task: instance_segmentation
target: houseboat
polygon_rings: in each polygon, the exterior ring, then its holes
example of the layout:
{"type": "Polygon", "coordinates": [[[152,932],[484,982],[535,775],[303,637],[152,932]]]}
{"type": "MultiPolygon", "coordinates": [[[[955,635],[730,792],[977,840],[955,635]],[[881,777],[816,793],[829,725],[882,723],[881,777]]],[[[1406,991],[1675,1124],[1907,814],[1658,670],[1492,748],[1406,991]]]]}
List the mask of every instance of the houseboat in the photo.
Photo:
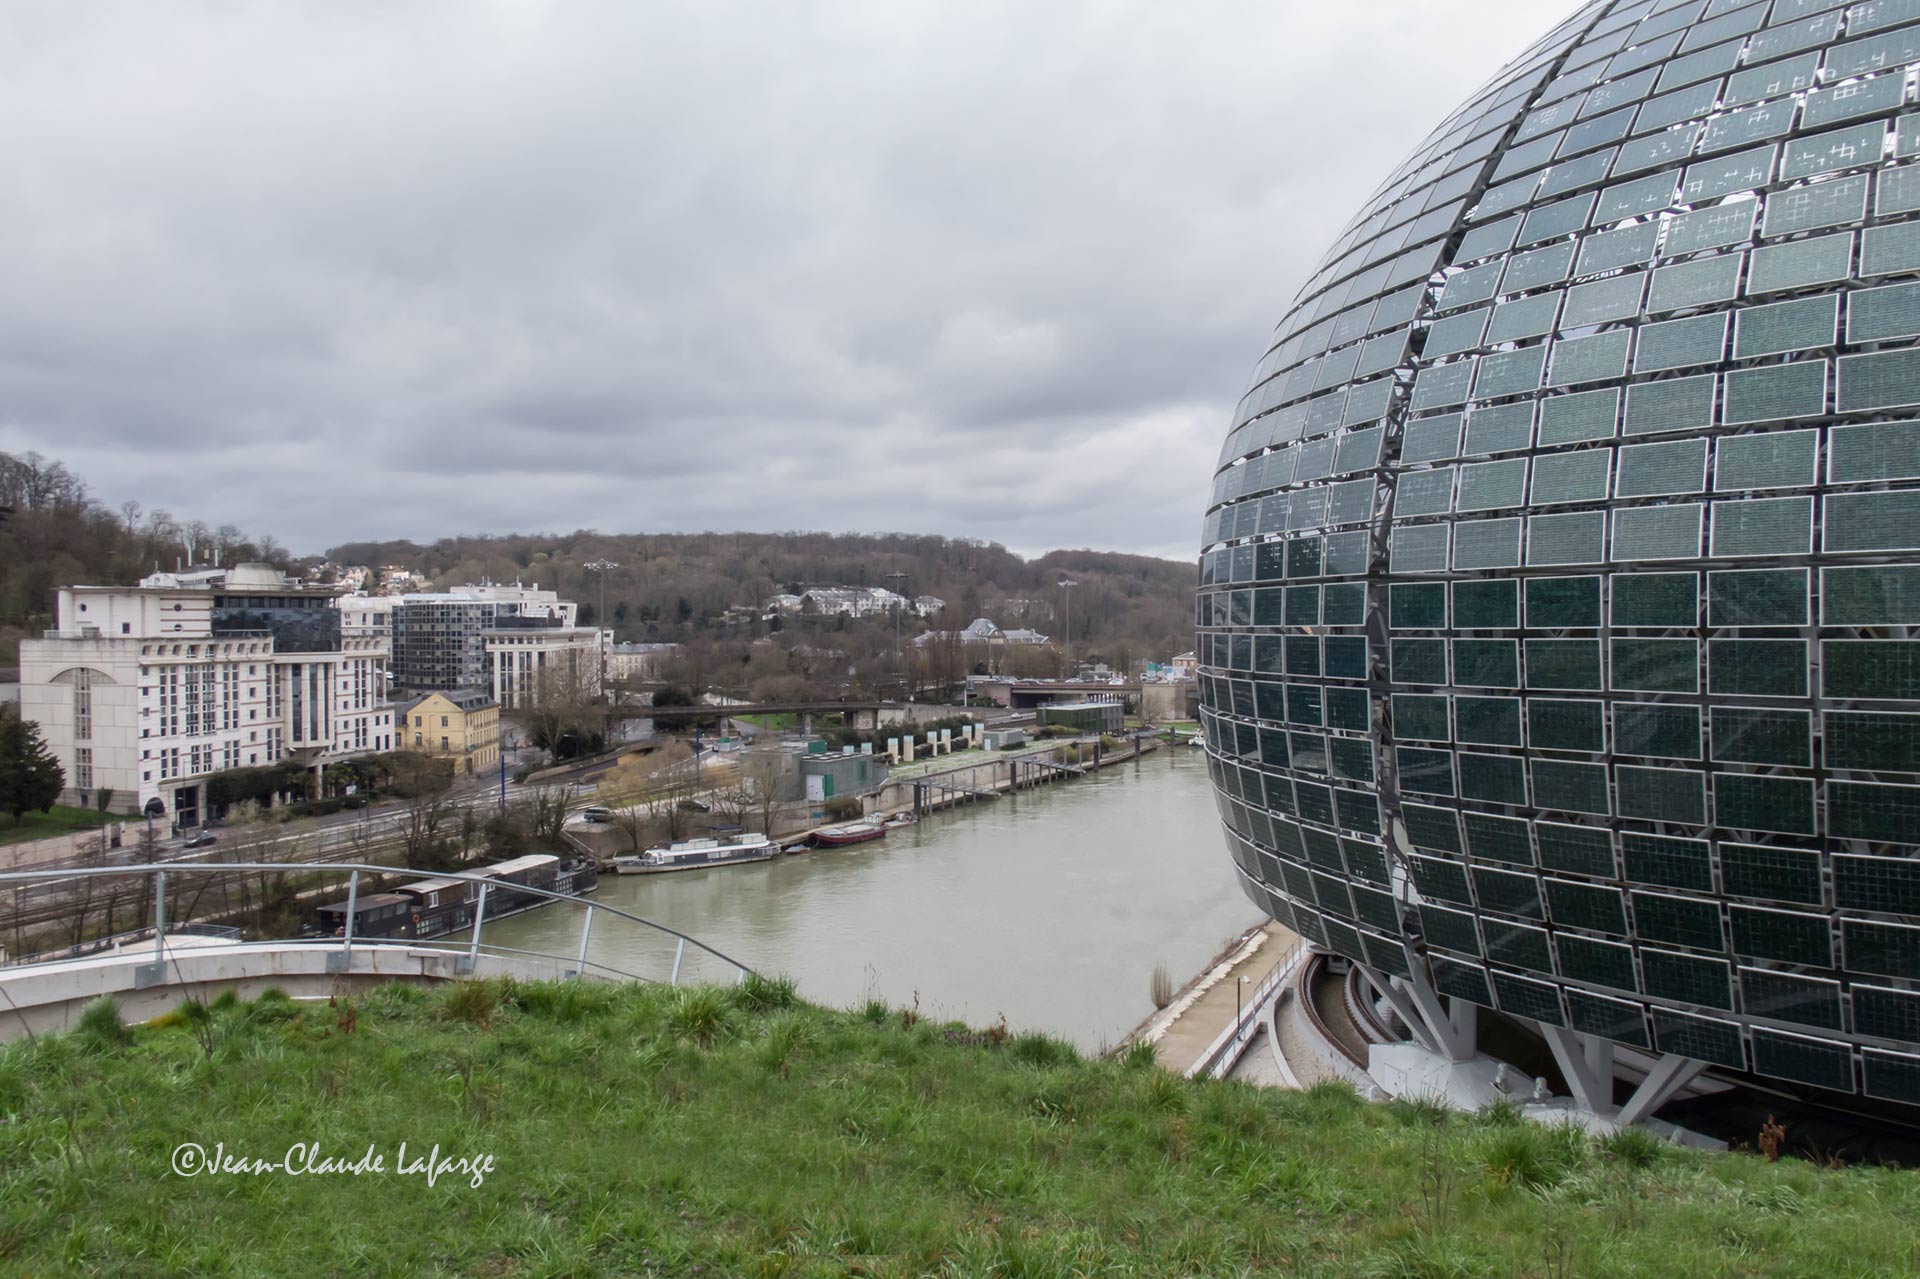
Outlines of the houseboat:
{"type": "Polygon", "coordinates": [[[701,838],[616,857],[611,861],[618,874],[647,874],[767,860],[778,855],[778,846],[765,835],[744,834],[723,839],[701,838]]]}
{"type": "MultiPolygon", "coordinates": [[[[582,896],[598,888],[598,869],[589,858],[563,860],[551,854],[531,854],[482,867],[474,872],[480,879],[433,878],[402,884],[388,892],[361,894],[354,900],[354,935],[358,938],[434,938],[472,927],[484,882],[486,889],[485,915],[489,921],[549,904],[555,899],[522,889],[533,888],[569,896],[582,896]]],[[[344,899],[319,907],[313,931],[323,936],[344,936],[348,904],[344,899]]]]}
{"type": "Polygon", "coordinates": [[[821,828],[813,833],[813,841],[816,847],[827,848],[843,847],[881,839],[887,834],[887,827],[877,822],[864,821],[837,826],[821,828]]]}

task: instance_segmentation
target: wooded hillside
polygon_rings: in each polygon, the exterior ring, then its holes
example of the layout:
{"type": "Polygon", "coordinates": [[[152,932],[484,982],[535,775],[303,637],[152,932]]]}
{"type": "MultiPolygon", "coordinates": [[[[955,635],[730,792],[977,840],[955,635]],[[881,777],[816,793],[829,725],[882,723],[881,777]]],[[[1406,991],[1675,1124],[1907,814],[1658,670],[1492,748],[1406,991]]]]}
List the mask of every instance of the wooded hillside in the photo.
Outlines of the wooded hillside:
{"type": "Polygon", "coordinates": [[[250,538],[232,525],[211,528],[202,521],[178,519],[165,509],[148,511],[133,500],[111,510],[92,496],[85,481],[62,464],[31,452],[17,456],[0,453],[0,508],[13,508],[0,522],[0,666],[13,665],[21,635],[52,624],[55,588],[76,584],[130,584],[158,568],[172,568],[180,562],[260,560],[285,564],[288,555],[271,537],[250,538]]]}
{"type": "MultiPolygon", "coordinates": [[[[597,619],[602,584],[593,562],[617,564],[605,572],[606,621],[622,640],[682,640],[721,629],[728,609],[755,606],[772,594],[816,585],[894,586],[909,596],[933,595],[948,602],[946,625],[962,626],[983,615],[1005,627],[1024,626],[1066,641],[1070,593],[1071,642],[1077,654],[1113,661],[1166,657],[1190,647],[1194,564],[1089,550],[1058,550],[1028,561],[996,543],[907,534],[750,533],[618,534],[580,533],[444,539],[426,547],[409,542],[349,543],[326,553],[339,565],[404,566],[443,586],[486,579],[535,583],[582,602],[582,621],[597,619]],[[1064,579],[1078,583],[1071,591],[1058,585],[1064,579]]],[[[821,619],[801,624],[835,629],[835,619],[821,619]]]]}

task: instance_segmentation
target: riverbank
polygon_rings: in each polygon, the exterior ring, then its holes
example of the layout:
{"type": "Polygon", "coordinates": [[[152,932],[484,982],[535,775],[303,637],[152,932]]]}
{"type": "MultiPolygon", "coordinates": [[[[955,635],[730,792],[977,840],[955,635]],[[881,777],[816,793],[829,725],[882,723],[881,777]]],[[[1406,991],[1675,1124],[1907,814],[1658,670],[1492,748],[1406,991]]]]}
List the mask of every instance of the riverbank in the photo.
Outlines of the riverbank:
{"type": "MultiPolygon", "coordinates": [[[[1054,740],[1015,752],[968,751],[959,763],[892,778],[867,799],[864,817],[877,820],[904,815],[922,818],[942,810],[1003,796],[1009,793],[1056,784],[1102,769],[1132,762],[1160,749],[1158,740],[1135,738],[1111,749],[1092,737],[1054,740]],[[1053,756],[1064,747],[1071,747],[1078,758],[1072,763],[1057,762],[1053,756]]],[[[820,829],[845,823],[842,819],[822,822],[778,838],[784,848],[807,841],[820,829]]]]}
{"type": "Polygon", "coordinates": [[[1632,1131],[1601,1143],[1500,1117],[1471,1119],[1420,1106],[1365,1106],[1343,1087],[1296,1093],[1188,1081],[1130,1062],[1088,1061],[1055,1039],[933,1023],[881,1003],[843,1013],[797,1003],[779,984],[755,982],[737,990],[459,983],[436,993],[394,986],[333,1004],[204,1005],[123,1034],[98,1013],[78,1032],[0,1048],[0,1255],[9,1274],[679,1276],[1173,1275],[1376,1276],[1863,1276],[1913,1273],[1920,1259],[1911,1213],[1914,1175],[1689,1154],[1632,1131]],[[300,1162],[304,1171],[196,1172],[187,1144],[233,1159],[300,1162]],[[361,1173],[318,1171],[317,1160],[362,1161],[361,1173]],[[432,1185],[419,1160],[438,1146],[432,1185]]]}
{"type": "MultiPolygon", "coordinates": [[[[814,997],[842,1006],[877,997],[896,1004],[920,1003],[927,1015],[1040,1030],[1068,1038],[1089,1054],[1111,1045],[1153,1009],[1149,991],[1157,963],[1182,976],[1200,969],[1225,938],[1237,937],[1262,916],[1235,887],[1231,862],[1219,840],[1217,810],[1202,753],[1183,749],[1152,752],[1137,761],[939,812],[869,843],[756,863],[668,874],[603,877],[598,900],[697,937],[760,971],[791,971],[814,997]]],[[[579,921],[568,912],[540,911],[487,928],[490,944],[570,954],[578,947],[579,921]]],[[[645,938],[595,928],[589,958],[630,972],[657,961],[645,938]]]]}

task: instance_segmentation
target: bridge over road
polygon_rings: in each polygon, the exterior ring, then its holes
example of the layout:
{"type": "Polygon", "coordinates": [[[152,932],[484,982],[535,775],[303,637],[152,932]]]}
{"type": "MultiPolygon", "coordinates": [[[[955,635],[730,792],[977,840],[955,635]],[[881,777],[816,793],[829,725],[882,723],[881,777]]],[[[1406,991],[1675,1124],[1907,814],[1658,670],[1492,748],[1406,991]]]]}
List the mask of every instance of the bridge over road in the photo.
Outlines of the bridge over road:
{"type": "Polygon", "coordinates": [[[837,714],[845,716],[850,727],[869,732],[887,724],[902,724],[969,713],[968,708],[873,700],[869,701],[832,701],[707,704],[688,706],[647,706],[624,704],[614,709],[618,718],[664,720],[717,719],[761,715],[795,714],[809,721],[813,715],[837,714]]]}

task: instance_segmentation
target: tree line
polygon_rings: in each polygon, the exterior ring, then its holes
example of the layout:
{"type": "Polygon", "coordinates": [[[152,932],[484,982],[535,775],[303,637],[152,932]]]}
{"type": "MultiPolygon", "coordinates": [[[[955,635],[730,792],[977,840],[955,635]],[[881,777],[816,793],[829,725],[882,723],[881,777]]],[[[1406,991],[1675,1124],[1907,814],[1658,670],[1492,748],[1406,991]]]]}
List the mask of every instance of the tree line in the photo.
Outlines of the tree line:
{"type": "MultiPolygon", "coordinates": [[[[523,581],[580,602],[583,622],[611,627],[619,640],[682,642],[699,637],[753,637],[770,629],[754,617],[769,596],[829,585],[882,587],[945,600],[946,612],[934,627],[957,629],[984,615],[1003,627],[1038,630],[1083,655],[1160,659],[1190,647],[1194,563],[1088,550],[1061,550],[1028,560],[993,542],[910,534],[754,533],[610,534],[586,530],[569,533],[446,538],[427,545],[404,541],[346,543],[330,549],[326,558],[342,565],[403,566],[441,587],[480,580],[523,581]]],[[[861,626],[834,615],[782,617],[774,629],[796,632],[814,647],[845,647],[838,637],[861,626]]],[[[903,629],[909,637],[928,626],[910,615],[903,629]]],[[[882,619],[889,644],[894,622],[882,619]]]]}
{"type": "Polygon", "coordinates": [[[56,588],[76,584],[128,585],[153,572],[182,564],[255,560],[286,565],[291,557],[272,537],[250,537],[233,525],[210,526],[203,521],[181,518],[164,509],[147,510],[135,500],[110,508],[93,496],[84,479],[60,462],[31,451],[20,455],[0,453],[0,506],[13,508],[0,525],[0,666],[15,665],[19,637],[52,624],[56,588]]]}

